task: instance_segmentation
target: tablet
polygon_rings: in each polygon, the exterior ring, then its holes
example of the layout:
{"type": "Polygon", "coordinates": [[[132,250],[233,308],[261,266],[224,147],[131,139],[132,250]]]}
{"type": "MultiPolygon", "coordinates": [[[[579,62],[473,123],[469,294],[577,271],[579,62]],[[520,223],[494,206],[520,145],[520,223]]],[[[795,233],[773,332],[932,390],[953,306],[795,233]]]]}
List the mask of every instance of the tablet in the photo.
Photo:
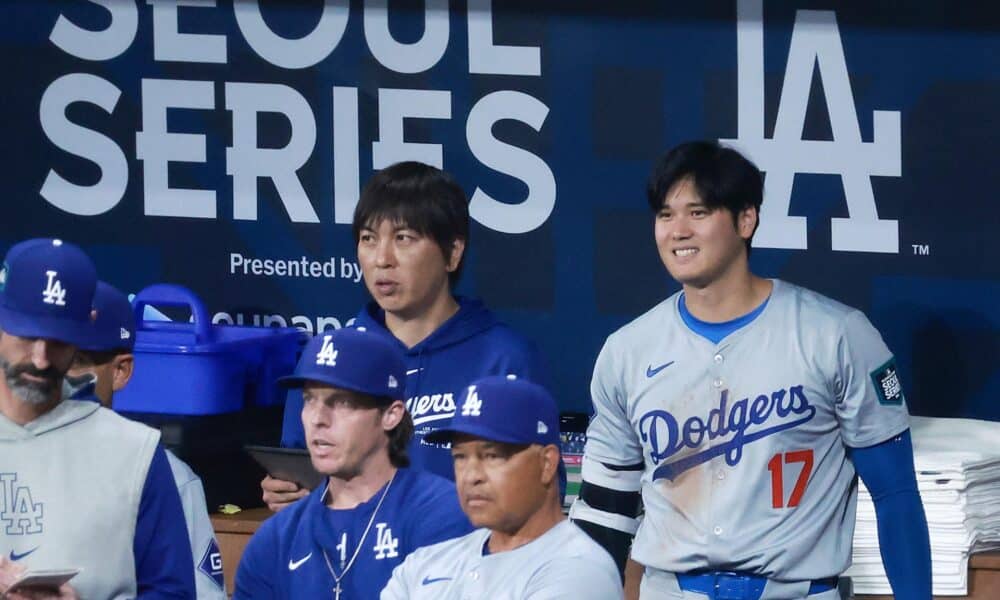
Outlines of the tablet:
{"type": "Polygon", "coordinates": [[[308,451],[304,449],[248,445],[243,448],[251,457],[263,467],[271,477],[282,480],[294,482],[302,488],[312,490],[319,486],[324,481],[325,477],[313,468],[308,451]]]}
{"type": "Polygon", "coordinates": [[[15,579],[8,588],[6,592],[11,592],[20,591],[28,589],[35,589],[58,590],[58,588],[69,581],[82,570],[76,568],[64,569],[28,570],[15,579]]]}

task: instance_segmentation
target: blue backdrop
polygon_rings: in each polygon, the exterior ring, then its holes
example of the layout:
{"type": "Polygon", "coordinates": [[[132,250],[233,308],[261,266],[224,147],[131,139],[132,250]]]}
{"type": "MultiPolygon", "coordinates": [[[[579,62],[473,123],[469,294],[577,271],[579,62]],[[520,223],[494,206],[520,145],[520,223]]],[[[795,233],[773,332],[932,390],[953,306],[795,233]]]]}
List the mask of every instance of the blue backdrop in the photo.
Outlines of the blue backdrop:
{"type": "Polygon", "coordinates": [[[767,173],[766,201],[751,263],[757,272],[805,285],[866,311],[897,354],[913,413],[999,419],[1000,254],[996,139],[1000,139],[1000,36],[995,28],[1000,10],[987,3],[964,6],[960,14],[939,3],[821,2],[738,1],[683,3],[527,2],[454,1],[208,1],[186,7],[170,1],[6,1],[0,9],[3,72],[3,246],[30,236],[60,236],[85,246],[105,278],[130,293],[161,280],[184,284],[203,296],[217,322],[297,325],[312,331],[345,324],[364,300],[348,223],[359,188],[374,169],[408,157],[437,164],[454,173],[474,200],[471,251],[459,292],[481,296],[511,324],[537,341],[551,364],[556,393],[564,409],[587,410],[590,369],[605,336],[676,289],[657,259],[643,187],[653,159],[672,145],[693,138],[720,138],[745,150],[767,173]]]}

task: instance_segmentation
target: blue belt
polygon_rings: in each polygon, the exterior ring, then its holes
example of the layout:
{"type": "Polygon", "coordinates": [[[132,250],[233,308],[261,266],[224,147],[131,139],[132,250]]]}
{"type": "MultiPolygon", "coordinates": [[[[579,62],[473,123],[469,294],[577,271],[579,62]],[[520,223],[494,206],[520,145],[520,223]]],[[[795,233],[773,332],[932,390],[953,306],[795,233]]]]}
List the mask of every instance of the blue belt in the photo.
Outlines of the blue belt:
{"type": "MultiPolygon", "coordinates": [[[[711,600],[760,600],[768,579],[765,577],[734,572],[711,571],[705,572],[678,573],[676,576],[680,589],[704,594],[711,600]]],[[[825,579],[811,581],[807,594],[812,595],[832,590],[837,588],[838,578],[833,577],[825,579]]]]}

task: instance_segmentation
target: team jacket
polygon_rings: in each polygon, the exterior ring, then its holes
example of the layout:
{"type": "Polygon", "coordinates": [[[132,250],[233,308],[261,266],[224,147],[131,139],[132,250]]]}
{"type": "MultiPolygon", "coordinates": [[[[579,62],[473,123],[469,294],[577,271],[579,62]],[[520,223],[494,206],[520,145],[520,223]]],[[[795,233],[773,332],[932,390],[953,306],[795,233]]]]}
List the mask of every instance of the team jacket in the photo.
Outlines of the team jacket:
{"type": "MultiPolygon", "coordinates": [[[[450,451],[447,446],[425,443],[424,435],[449,423],[466,386],[474,380],[488,375],[515,374],[543,385],[547,384],[547,375],[538,352],[530,342],[501,322],[478,300],[456,296],[460,310],[423,341],[408,349],[385,328],[384,313],[375,303],[370,303],[355,319],[354,327],[377,333],[399,346],[404,353],[407,368],[406,403],[414,422],[415,434],[410,446],[410,456],[413,468],[424,469],[449,479],[454,478],[450,451]]],[[[286,403],[282,442],[284,446],[305,447],[304,436],[300,415],[302,406],[301,394],[290,394],[286,403]]]]}
{"type": "Polygon", "coordinates": [[[324,505],[325,486],[317,488],[309,495],[268,519],[250,540],[238,568],[233,599],[329,598],[336,584],[330,568],[340,576],[346,572],[341,581],[341,600],[377,598],[395,567],[417,548],[463,535],[473,529],[460,509],[454,484],[440,477],[409,469],[399,469],[374,517],[373,513],[385,488],[380,489],[371,499],[350,510],[333,510],[324,505]],[[363,535],[370,521],[372,527],[363,535]]]}

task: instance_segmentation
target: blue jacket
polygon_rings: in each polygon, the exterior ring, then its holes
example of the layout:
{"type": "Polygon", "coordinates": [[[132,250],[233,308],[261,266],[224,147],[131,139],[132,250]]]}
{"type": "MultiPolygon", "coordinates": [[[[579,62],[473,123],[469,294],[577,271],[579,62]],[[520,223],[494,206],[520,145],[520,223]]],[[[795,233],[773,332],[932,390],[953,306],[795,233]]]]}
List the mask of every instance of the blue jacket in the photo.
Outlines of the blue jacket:
{"type": "MultiPolygon", "coordinates": [[[[426,434],[449,423],[467,385],[480,377],[501,374],[515,374],[547,386],[547,374],[538,351],[529,341],[501,322],[478,300],[456,296],[460,310],[425,339],[411,348],[407,348],[384,326],[384,313],[374,302],[362,309],[353,326],[380,334],[399,346],[404,353],[407,368],[406,405],[414,421],[415,433],[409,449],[413,468],[427,470],[449,479],[454,479],[450,450],[446,447],[426,443],[422,440],[426,434]]],[[[285,409],[282,446],[305,447],[304,434],[300,417],[302,402],[300,394],[289,394],[285,409]]]]}
{"type": "Polygon", "coordinates": [[[241,559],[236,576],[234,599],[330,598],[336,582],[330,571],[332,567],[341,579],[342,599],[376,599],[395,569],[415,549],[469,533],[473,529],[460,509],[454,484],[439,477],[410,469],[398,469],[387,492],[384,486],[372,498],[352,509],[334,510],[324,505],[325,486],[320,486],[309,495],[268,519],[252,537],[241,559]],[[386,499],[378,507],[384,490],[386,499]]]}

